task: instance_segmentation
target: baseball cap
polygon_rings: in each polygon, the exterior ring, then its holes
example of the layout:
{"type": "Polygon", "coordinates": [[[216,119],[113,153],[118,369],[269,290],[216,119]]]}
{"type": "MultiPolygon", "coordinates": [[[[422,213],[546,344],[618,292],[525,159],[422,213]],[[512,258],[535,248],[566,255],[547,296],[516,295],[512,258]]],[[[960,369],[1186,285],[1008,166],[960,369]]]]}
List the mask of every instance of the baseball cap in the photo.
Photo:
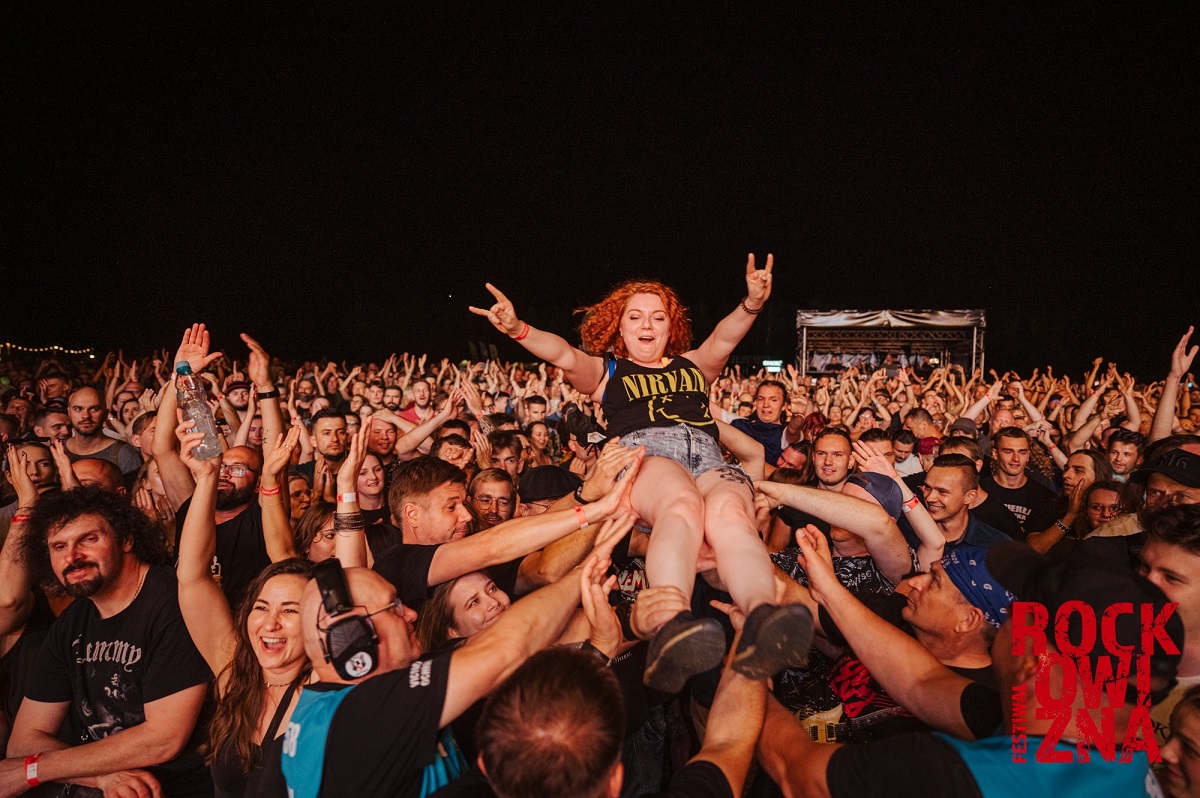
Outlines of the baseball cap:
{"type": "Polygon", "coordinates": [[[942,442],[941,438],[931,436],[919,439],[917,443],[917,450],[919,455],[927,455],[934,454],[938,449],[942,442]]]}
{"type": "Polygon", "coordinates": [[[978,608],[993,627],[1000,627],[1008,616],[1008,610],[1015,597],[1013,593],[1005,589],[987,568],[987,549],[975,546],[962,545],[945,555],[941,562],[944,573],[971,604],[978,608]]]}
{"type": "MultiPolygon", "coordinates": [[[[1136,609],[1141,604],[1152,604],[1156,617],[1170,601],[1162,591],[1148,580],[1129,569],[1077,548],[1069,556],[1057,557],[1041,556],[1025,544],[1014,541],[996,544],[987,550],[986,565],[1000,583],[1020,601],[1041,603],[1047,610],[1050,619],[1046,632],[1050,636],[1059,609],[1068,602],[1081,602],[1091,607],[1098,622],[1112,605],[1124,603],[1132,605],[1136,611],[1116,615],[1114,625],[1116,643],[1141,651],[1140,615],[1136,609]]],[[[1150,659],[1151,675],[1173,686],[1181,654],[1169,654],[1156,645],[1150,659]]],[[[1183,648],[1184,632],[1181,617],[1175,611],[1162,627],[1181,653],[1183,648]]],[[[1078,612],[1071,612],[1067,632],[1070,641],[1080,641],[1083,637],[1082,620],[1078,612]]],[[[1098,637],[1088,658],[1094,663],[1109,653],[1098,637]]],[[[1161,691],[1156,690],[1151,698],[1161,700],[1161,691]]]]}
{"type": "Polygon", "coordinates": [[[519,501],[526,503],[551,500],[556,500],[574,492],[583,482],[579,477],[560,467],[552,465],[535,467],[521,475],[519,490],[519,501]]]}
{"type": "Polygon", "coordinates": [[[958,418],[948,427],[948,433],[960,432],[969,437],[976,437],[978,432],[978,427],[975,421],[969,418],[958,418]]]}
{"type": "Polygon", "coordinates": [[[1130,477],[1130,481],[1137,483],[1145,482],[1150,473],[1159,473],[1190,488],[1200,488],[1200,455],[1181,449],[1177,449],[1162,454],[1155,461],[1136,470],[1130,477]]]}
{"type": "Polygon", "coordinates": [[[232,391],[241,389],[242,390],[250,390],[250,384],[245,381],[233,381],[228,383],[225,389],[226,394],[232,391]]]}

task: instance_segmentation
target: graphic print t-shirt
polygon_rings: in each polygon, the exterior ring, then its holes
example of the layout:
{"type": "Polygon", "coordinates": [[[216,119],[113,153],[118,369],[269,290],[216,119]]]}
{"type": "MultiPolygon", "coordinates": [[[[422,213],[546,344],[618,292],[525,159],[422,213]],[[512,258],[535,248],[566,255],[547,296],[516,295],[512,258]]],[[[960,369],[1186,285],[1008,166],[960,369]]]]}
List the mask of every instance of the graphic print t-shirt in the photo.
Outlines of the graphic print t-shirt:
{"type": "Polygon", "coordinates": [[[602,405],[607,421],[607,436],[613,437],[652,427],[668,427],[686,423],[718,439],[717,427],[709,412],[708,382],[698,367],[685,357],[680,356],[670,360],[663,368],[647,368],[622,358],[615,362],[615,369],[606,386],[602,405]]]}
{"type": "MultiPolygon", "coordinates": [[[[40,652],[36,672],[28,688],[27,698],[47,703],[70,702],[70,712],[80,732],[79,744],[96,741],[145,722],[145,705],[210,680],[210,671],[192,642],[179,611],[175,573],[167,566],[151,566],[138,596],[128,608],[110,618],[102,619],[90,599],[76,599],[55,622],[40,652]]],[[[206,779],[208,772],[196,751],[199,733],[176,759],[151,770],[163,780],[198,769],[206,779]]]]}

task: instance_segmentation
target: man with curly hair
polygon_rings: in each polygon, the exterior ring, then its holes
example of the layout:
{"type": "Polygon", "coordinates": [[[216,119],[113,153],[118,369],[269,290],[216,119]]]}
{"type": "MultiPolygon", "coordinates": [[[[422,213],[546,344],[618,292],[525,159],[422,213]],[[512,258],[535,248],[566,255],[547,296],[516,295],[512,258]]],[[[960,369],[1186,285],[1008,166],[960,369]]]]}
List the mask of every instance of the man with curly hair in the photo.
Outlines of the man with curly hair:
{"type": "Polygon", "coordinates": [[[0,794],[11,795],[50,781],[96,788],[107,794],[158,794],[183,795],[212,795],[211,779],[197,748],[196,727],[211,675],[185,628],[178,604],[175,576],[162,543],[146,516],[123,500],[97,488],[79,488],[42,497],[30,514],[28,534],[22,540],[23,555],[35,582],[50,572],[76,601],[64,610],[51,628],[13,726],[6,760],[0,763],[0,794]],[[70,730],[74,745],[60,739],[60,729],[70,730]]]}

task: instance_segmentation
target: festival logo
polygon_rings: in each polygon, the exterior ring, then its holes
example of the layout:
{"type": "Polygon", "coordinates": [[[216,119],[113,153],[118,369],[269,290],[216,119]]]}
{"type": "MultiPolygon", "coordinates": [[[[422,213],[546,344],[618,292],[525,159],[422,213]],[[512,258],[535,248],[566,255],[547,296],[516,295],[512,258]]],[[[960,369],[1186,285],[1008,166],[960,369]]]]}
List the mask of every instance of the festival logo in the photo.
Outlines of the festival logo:
{"type": "Polygon", "coordinates": [[[1033,682],[1034,718],[1029,717],[1030,698],[1027,679],[1012,686],[1012,760],[1020,764],[1030,760],[1028,732],[1029,723],[1051,723],[1031,759],[1039,763],[1087,762],[1096,752],[1106,761],[1130,762],[1136,751],[1145,751],[1151,763],[1161,761],[1150,715],[1152,684],[1152,661],[1156,654],[1178,656],[1179,648],[1164,627],[1179,605],[1134,604],[1127,602],[1109,605],[1097,619],[1095,607],[1080,600],[1062,603],[1052,620],[1046,606],[1035,602],[1015,602],[1012,606],[1012,655],[1020,660],[1032,653],[1037,657],[1033,682]],[[1117,729],[1115,712],[1128,704],[1133,709],[1126,729],[1117,729]],[[1074,741],[1074,750],[1062,745],[1074,741]],[[1118,751],[1118,734],[1123,737],[1118,751]]]}

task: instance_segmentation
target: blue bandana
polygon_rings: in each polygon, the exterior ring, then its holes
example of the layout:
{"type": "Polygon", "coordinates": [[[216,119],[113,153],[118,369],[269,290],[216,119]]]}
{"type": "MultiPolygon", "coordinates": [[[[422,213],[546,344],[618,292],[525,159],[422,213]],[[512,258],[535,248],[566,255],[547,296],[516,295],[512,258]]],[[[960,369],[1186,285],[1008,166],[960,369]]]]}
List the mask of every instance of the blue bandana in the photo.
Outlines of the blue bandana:
{"type": "Polygon", "coordinates": [[[993,578],[986,565],[986,548],[965,545],[957,547],[941,559],[942,566],[945,573],[968,601],[980,610],[993,627],[999,627],[1006,620],[1009,607],[1016,597],[993,578]]]}

